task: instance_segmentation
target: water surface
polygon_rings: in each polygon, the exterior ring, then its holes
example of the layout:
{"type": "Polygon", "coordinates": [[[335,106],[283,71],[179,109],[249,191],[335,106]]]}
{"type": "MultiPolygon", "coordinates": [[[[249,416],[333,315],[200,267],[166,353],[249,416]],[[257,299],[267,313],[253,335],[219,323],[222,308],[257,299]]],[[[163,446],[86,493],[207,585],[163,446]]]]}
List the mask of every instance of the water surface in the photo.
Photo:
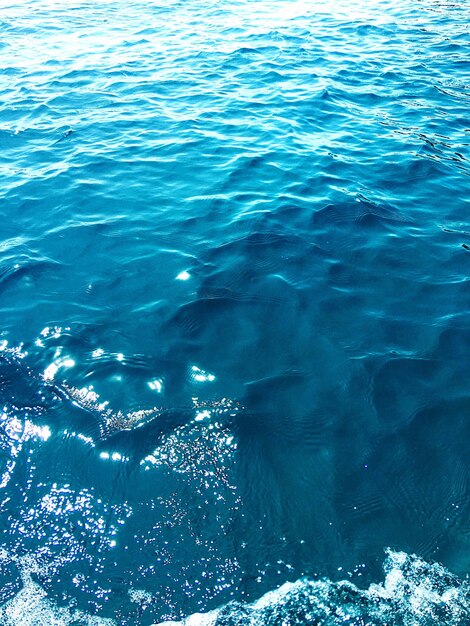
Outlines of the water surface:
{"type": "Polygon", "coordinates": [[[221,0],[206,1],[37,1],[3,2],[0,11],[0,323],[0,443],[1,621],[9,624],[152,624],[226,607],[203,618],[225,624],[335,623],[349,615],[352,624],[469,624],[470,512],[468,447],[470,319],[469,84],[469,2],[326,2],[221,0]]]}

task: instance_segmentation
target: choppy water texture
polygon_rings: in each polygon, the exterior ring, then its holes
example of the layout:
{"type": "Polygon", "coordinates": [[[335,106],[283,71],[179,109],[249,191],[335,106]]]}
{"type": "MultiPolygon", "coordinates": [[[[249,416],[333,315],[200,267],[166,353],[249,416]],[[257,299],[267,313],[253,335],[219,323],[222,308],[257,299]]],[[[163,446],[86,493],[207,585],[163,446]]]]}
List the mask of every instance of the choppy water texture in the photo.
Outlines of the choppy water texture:
{"type": "Polygon", "coordinates": [[[469,624],[470,516],[469,477],[470,232],[469,171],[470,119],[469,2],[418,0],[412,2],[164,1],[7,1],[0,6],[0,408],[0,567],[0,622],[6,625],[81,624],[146,625],[189,618],[189,623],[246,624],[469,624]]]}

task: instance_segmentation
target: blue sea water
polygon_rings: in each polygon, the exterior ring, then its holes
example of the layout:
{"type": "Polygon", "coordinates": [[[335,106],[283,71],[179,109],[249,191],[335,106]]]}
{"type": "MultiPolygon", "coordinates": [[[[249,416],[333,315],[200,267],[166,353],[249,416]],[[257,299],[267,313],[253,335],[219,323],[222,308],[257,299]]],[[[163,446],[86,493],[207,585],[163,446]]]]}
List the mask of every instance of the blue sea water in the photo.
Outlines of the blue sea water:
{"type": "Polygon", "coordinates": [[[186,625],[470,625],[470,364],[470,5],[468,0],[371,1],[243,0],[4,0],[0,6],[0,625],[155,625],[183,620],[186,625]]]}

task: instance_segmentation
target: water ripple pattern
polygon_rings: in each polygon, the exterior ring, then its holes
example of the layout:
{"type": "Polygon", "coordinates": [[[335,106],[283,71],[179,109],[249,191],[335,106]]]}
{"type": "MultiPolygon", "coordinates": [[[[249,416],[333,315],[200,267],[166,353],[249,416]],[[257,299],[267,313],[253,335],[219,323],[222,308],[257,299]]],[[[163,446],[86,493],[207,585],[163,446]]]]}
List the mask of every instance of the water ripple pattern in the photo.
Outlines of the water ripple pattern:
{"type": "Polygon", "coordinates": [[[85,624],[131,626],[187,620],[183,624],[335,624],[460,625],[470,624],[467,576],[470,572],[469,356],[470,350],[470,6],[468,0],[363,1],[341,0],[184,0],[5,0],[0,7],[0,622],[8,626],[85,624]]]}

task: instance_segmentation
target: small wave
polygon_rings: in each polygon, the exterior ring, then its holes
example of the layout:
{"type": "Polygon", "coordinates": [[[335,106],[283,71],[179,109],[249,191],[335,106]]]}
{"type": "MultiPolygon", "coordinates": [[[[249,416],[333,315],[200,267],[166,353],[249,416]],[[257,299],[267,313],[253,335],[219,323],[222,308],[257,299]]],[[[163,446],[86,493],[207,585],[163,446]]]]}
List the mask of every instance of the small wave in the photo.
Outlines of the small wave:
{"type": "MultiPolygon", "coordinates": [[[[339,626],[347,623],[356,626],[443,626],[464,626],[470,623],[470,589],[467,581],[463,582],[440,565],[427,562],[415,555],[388,550],[384,566],[385,580],[364,590],[347,581],[334,582],[328,579],[314,581],[306,578],[284,584],[276,590],[267,593],[251,604],[234,601],[207,613],[196,613],[180,621],[165,621],[153,626],[251,626],[309,624],[320,626],[339,626]]],[[[0,622],[5,626],[31,626],[41,624],[60,626],[79,624],[90,626],[113,626],[118,623],[113,619],[90,615],[67,606],[58,606],[35,579],[44,574],[40,565],[30,556],[18,558],[15,563],[21,573],[22,589],[0,607],[0,622]]],[[[132,602],[139,602],[140,595],[150,604],[152,595],[140,589],[136,595],[131,588],[129,594],[132,602]]],[[[12,559],[2,551],[0,561],[7,566],[12,559]]]]}
{"type": "Polygon", "coordinates": [[[42,260],[22,259],[22,260],[13,264],[4,264],[0,265],[0,289],[3,290],[12,283],[16,282],[23,278],[36,279],[41,273],[50,271],[60,265],[50,260],[42,260]]]}
{"type": "Polygon", "coordinates": [[[181,621],[162,622],[158,626],[248,626],[310,624],[329,626],[351,625],[398,626],[462,626],[470,624],[470,589],[467,582],[462,582],[438,564],[430,564],[416,556],[389,550],[384,565],[385,579],[383,583],[371,585],[366,591],[347,581],[333,582],[329,579],[316,581],[305,579],[286,583],[276,590],[269,592],[251,604],[232,602],[214,611],[203,614],[194,614],[181,621]]]}

